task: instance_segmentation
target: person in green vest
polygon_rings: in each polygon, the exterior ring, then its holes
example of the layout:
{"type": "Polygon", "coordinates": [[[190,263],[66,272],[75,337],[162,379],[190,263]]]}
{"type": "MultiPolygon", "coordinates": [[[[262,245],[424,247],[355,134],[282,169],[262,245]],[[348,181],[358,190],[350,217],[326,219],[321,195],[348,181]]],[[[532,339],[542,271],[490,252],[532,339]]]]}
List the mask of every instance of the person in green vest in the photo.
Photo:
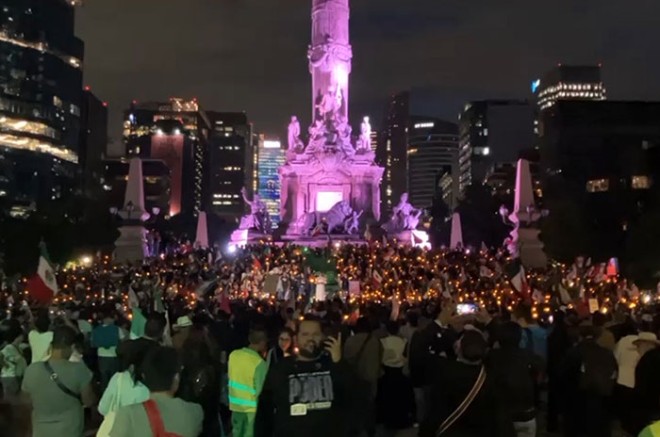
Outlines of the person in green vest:
{"type": "Polygon", "coordinates": [[[641,433],[640,432],[639,437],[660,437],[660,421],[654,423],[643,429],[641,433]]]}
{"type": "Polygon", "coordinates": [[[232,352],[229,357],[228,368],[228,388],[230,409],[232,413],[232,436],[237,437],[254,437],[254,425],[257,409],[257,402],[265,380],[268,369],[267,364],[263,357],[267,350],[267,342],[268,338],[266,332],[262,330],[252,330],[248,335],[249,346],[232,352]]]}

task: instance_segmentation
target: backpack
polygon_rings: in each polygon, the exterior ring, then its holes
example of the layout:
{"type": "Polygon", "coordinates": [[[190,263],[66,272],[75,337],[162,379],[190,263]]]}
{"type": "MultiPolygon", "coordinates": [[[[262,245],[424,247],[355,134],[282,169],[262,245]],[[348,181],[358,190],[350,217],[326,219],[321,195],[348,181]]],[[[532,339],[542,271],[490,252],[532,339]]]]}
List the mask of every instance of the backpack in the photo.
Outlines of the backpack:
{"type": "Polygon", "coordinates": [[[166,431],[164,425],[161,415],[156,402],[150,399],[144,402],[143,405],[146,411],[147,415],[154,437],[183,437],[177,434],[171,433],[166,431]]]}

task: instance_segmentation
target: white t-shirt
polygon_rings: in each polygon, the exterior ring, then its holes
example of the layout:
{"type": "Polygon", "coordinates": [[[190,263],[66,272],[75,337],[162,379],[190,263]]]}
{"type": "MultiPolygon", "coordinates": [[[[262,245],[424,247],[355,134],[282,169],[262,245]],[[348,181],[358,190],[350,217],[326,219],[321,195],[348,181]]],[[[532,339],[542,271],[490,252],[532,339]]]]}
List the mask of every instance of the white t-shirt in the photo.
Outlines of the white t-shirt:
{"type": "Polygon", "coordinates": [[[21,352],[17,347],[12,344],[7,344],[0,353],[3,357],[4,363],[0,373],[0,376],[4,378],[9,377],[15,377],[23,375],[27,366],[26,361],[21,352]]]}
{"type": "Polygon", "coordinates": [[[31,349],[32,355],[31,363],[40,362],[48,360],[50,356],[50,347],[53,339],[53,335],[52,331],[41,333],[36,330],[31,330],[28,335],[28,341],[31,349]]]}
{"type": "Polygon", "coordinates": [[[382,364],[387,367],[402,368],[405,364],[404,352],[406,347],[406,340],[400,337],[391,335],[380,340],[383,350],[382,364]]]}
{"type": "Polygon", "coordinates": [[[630,335],[622,338],[617,344],[615,348],[614,354],[618,364],[618,371],[617,384],[631,388],[635,388],[635,369],[640,358],[638,350],[634,342],[639,337],[635,335],[630,335]]]}

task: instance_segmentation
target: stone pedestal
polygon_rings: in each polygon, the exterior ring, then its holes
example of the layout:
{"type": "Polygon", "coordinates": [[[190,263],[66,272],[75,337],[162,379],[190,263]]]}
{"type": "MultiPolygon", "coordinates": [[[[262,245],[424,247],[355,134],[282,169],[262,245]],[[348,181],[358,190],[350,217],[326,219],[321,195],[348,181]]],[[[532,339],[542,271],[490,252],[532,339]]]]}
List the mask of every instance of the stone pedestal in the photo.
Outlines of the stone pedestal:
{"type": "Polygon", "coordinates": [[[146,251],[146,229],[140,224],[135,225],[124,225],[119,228],[120,234],[119,238],[115,241],[115,260],[119,262],[140,262],[144,260],[146,251]]]}
{"type": "MultiPolygon", "coordinates": [[[[372,155],[367,154],[348,157],[341,153],[328,153],[318,152],[313,155],[298,155],[280,168],[281,190],[281,219],[284,224],[294,224],[299,217],[308,212],[325,212],[341,200],[348,201],[355,211],[363,211],[362,221],[380,220],[380,184],[384,169],[374,164],[372,155]]],[[[286,235],[297,235],[299,231],[292,228],[286,235]]]]}
{"type": "Polygon", "coordinates": [[[397,244],[404,246],[410,246],[431,249],[430,238],[427,232],[423,230],[407,230],[391,235],[389,240],[396,240],[397,244]]]}
{"type": "Polygon", "coordinates": [[[142,161],[138,158],[131,158],[129,165],[129,170],[125,196],[124,207],[118,212],[122,220],[122,224],[119,229],[120,235],[118,239],[115,243],[115,259],[120,262],[134,262],[144,260],[148,253],[146,241],[146,230],[142,223],[149,218],[149,214],[145,212],[144,201],[144,191],[142,165],[142,161]]]}
{"type": "Polygon", "coordinates": [[[260,233],[252,230],[239,229],[232,232],[229,245],[235,247],[243,247],[247,245],[256,244],[263,242],[268,242],[272,241],[272,235],[260,233]]]}
{"type": "Polygon", "coordinates": [[[543,245],[539,238],[540,230],[533,228],[518,228],[518,241],[519,253],[522,264],[526,267],[533,268],[543,268],[547,266],[547,257],[543,250],[543,245]]]}

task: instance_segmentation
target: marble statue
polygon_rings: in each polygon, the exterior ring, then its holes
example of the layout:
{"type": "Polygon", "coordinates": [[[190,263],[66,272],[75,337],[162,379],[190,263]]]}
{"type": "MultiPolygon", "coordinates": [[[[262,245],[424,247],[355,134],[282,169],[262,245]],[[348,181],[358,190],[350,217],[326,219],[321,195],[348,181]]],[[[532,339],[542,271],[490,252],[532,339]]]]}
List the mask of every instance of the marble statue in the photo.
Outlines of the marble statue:
{"type": "Polygon", "coordinates": [[[353,211],[351,215],[345,220],[344,227],[346,233],[350,235],[354,235],[358,234],[359,230],[359,220],[364,211],[363,210],[359,212],[353,211]]]}
{"type": "MultiPolygon", "coordinates": [[[[300,234],[304,236],[309,236],[321,233],[326,234],[349,233],[346,225],[353,225],[353,221],[357,221],[362,213],[356,214],[347,201],[340,201],[326,212],[308,212],[300,216],[296,222],[296,227],[300,230],[300,234]]],[[[354,225],[359,226],[359,222],[354,225]]]]}
{"type": "Polygon", "coordinates": [[[300,137],[300,124],[295,114],[291,119],[290,123],[288,127],[288,150],[292,150],[294,151],[298,149],[302,144],[300,137]]]}
{"type": "MultiPolygon", "coordinates": [[[[380,220],[380,185],[384,171],[375,161],[375,153],[371,150],[356,154],[356,139],[363,131],[352,130],[349,123],[350,79],[353,53],[350,38],[350,0],[309,0],[312,4],[311,11],[312,29],[307,55],[311,84],[310,105],[312,122],[308,129],[309,141],[297,148],[304,153],[286,153],[286,161],[278,170],[281,186],[280,216],[287,229],[282,239],[293,241],[304,234],[354,231],[362,217],[371,220],[380,220]],[[328,186],[342,187],[347,205],[363,212],[362,216],[352,216],[353,210],[340,214],[340,220],[336,222],[333,214],[314,212],[319,193],[326,191],[328,186]]],[[[364,125],[364,139],[370,136],[371,126],[364,125]]],[[[291,126],[291,145],[298,130],[291,126]]],[[[344,208],[340,205],[332,213],[344,208]]],[[[365,139],[363,147],[368,147],[365,139]]]]}
{"type": "Polygon", "coordinates": [[[318,106],[318,112],[322,120],[329,121],[333,119],[337,109],[337,99],[335,90],[331,86],[323,96],[318,106]]]}
{"type": "Polygon", "coordinates": [[[367,151],[371,150],[371,127],[369,117],[365,116],[361,125],[360,136],[357,145],[357,151],[367,151]]]}
{"type": "Polygon", "coordinates": [[[393,208],[391,219],[382,227],[389,233],[396,233],[408,230],[415,230],[419,223],[422,212],[423,211],[414,207],[408,202],[408,193],[402,193],[399,204],[393,208]]]}
{"type": "Polygon", "coordinates": [[[271,230],[271,223],[269,213],[268,213],[266,204],[260,199],[259,195],[255,193],[252,200],[250,201],[247,196],[247,191],[244,187],[241,191],[244,202],[250,207],[250,214],[242,217],[239,229],[244,230],[255,230],[264,234],[269,234],[271,230]]]}

